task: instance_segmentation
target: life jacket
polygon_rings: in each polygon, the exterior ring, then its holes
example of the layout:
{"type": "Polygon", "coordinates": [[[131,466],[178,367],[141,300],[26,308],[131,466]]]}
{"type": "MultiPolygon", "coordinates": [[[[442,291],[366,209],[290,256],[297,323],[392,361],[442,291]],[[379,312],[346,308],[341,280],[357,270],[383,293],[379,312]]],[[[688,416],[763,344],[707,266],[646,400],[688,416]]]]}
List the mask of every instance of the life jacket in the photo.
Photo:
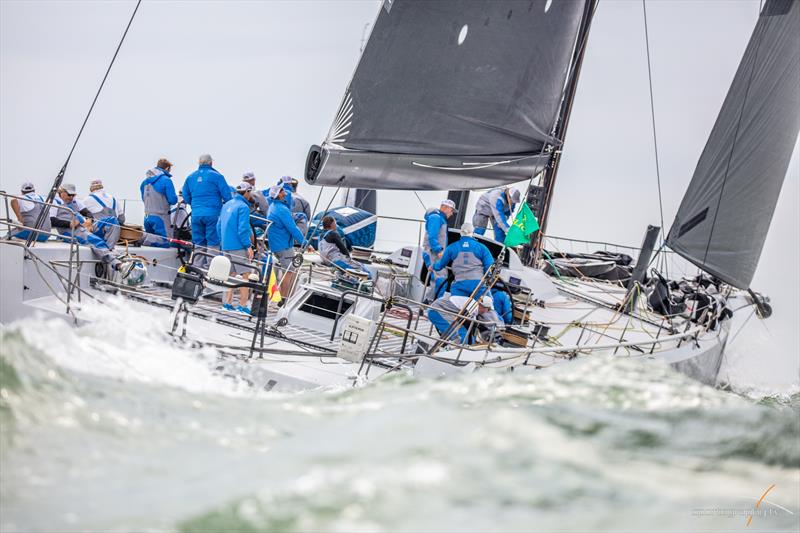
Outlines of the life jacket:
{"type": "Polygon", "coordinates": [[[89,194],[102,208],[100,212],[96,215],[95,224],[97,228],[95,234],[102,237],[106,227],[117,226],[119,225],[119,221],[117,217],[116,206],[116,199],[112,197],[112,201],[111,206],[106,205],[97,194],[89,194]]]}
{"type": "Polygon", "coordinates": [[[337,261],[349,262],[350,258],[341,252],[335,243],[326,242],[325,238],[334,230],[327,230],[322,236],[319,241],[319,252],[321,257],[325,260],[331,263],[335,263],[337,261]]]}
{"type": "MultiPolygon", "coordinates": [[[[70,223],[72,220],[76,219],[80,224],[84,221],[83,217],[74,206],[75,202],[74,200],[67,205],[60,197],[55,197],[55,203],[59,206],[63,207],[51,208],[51,212],[54,213],[53,218],[70,223]],[[68,209],[64,209],[65,206],[68,209]]],[[[60,234],[69,235],[71,234],[71,230],[68,226],[64,228],[60,227],[55,228],[60,234]]]]}
{"type": "MultiPolygon", "coordinates": [[[[33,208],[25,212],[21,212],[22,224],[28,228],[34,228],[40,215],[44,208],[44,205],[35,202],[44,202],[44,199],[39,195],[33,193],[29,193],[22,196],[34,201],[32,202],[33,208]]],[[[51,229],[50,217],[46,217],[39,229],[43,231],[50,231],[51,229]]]]}
{"type": "MultiPolygon", "coordinates": [[[[439,209],[435,208],[432,208],[427,210],[424,217],[427,223],[429,218],[437,216],[442,218],[442,223],[439,229],[437,237],[439,244],[443,250],[447,245],[447,224],[446,219],[439,209]]],[[[429,237],[427,233],[423,239],[423,250],[430,254],[432,250],[430,244],[429,237]]]]}
{"type": "MultiPolygon", "coordinates": [[[[155,190],[154,185],[160,177],[148,183],[143,187],[143,199],[145,214],[145,216],[152,214],[161,215],[168,215],[170,206],[165,195],[160,193],[155,190]]],[[[160,176],[164,176],[163,172],[160,176]]]]}
{"type": "Polygon", "coordinates": [[[475,254],[475,249],[479,243],[469,238],[463,238],[455,244],[460,248],[458,253],[450,266],[455,278],[455,282],[467,280],[480,280],[483,276],[484,272],[482,260],[475,254]]]}

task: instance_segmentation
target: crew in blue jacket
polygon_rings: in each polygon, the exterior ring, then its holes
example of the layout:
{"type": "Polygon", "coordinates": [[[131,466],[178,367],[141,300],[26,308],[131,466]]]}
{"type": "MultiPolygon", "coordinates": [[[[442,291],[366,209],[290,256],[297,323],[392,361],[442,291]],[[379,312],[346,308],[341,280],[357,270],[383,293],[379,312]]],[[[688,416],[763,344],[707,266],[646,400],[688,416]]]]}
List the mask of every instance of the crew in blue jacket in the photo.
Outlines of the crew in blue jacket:
{"type": "MultiPolygon", "coordinates": [[[[455,280],[451,286],[450,293],[454,296],[471,296],[475,290],[480,284],[484,275],[495,261],[488,248],[473,237],[474,228],[471,223],[465,222],[461,229],[461,239],[447,247],[439,260],[433,265],[433,269],[437,271],[449,266],[455,276],[455,280]]],[[[475,293],[475,298],[480,297],[485,291],[485,285],[475,293]]]]}
{"type": "MultiPolygon", "coordinates": [[[[284,189],[285,193],[285,197],[284,202],[288,205],[291,211],[293,204],[293,185],[294,179],[290,176],[282,176],[278,181],[276,185],[284,189]]],[[[269,189],[265,189],[264,193],[267,195],[267,202],[271,205],[274,200],[273,198],[269,196],[269,189]]]]}
{"type": "Polygon", "coordinates": [[[168,239],[174,238],[174,229],[170,219],[170,208],[178,202],[177,196],[170,171],[173,164],[168,160],[163,158],[158,160],[157,165],[146,172],[146,177],[140,185],[140,191],[145,210],[144,227],[145,234],[143,244],[158,247],[170,247],[168,239]]]}
{"type": "Polygon", "coordinates": [[[494,309],[497,315],[502,319],[505,324],[509,325],[513,323],[513,305],[509,295],[504,288],[502,281],[498,280],[492,288],[491,290],[494,309]]]}
{"type": "MultiPolygon", "coordinates": [[[[227,201],[223,206],[217,224],[217,232],[220,236],[221,248],[225,256],[231,260],[231,272],[234,276],[239,274],[245,281],[253,269],[241,264],[251,261],[254,255],[252,244],[252,233],[250,221],[250,200],[252,185],[244,181],[235,188],[236,192],[231,200],[227,201]]],[[[248,305],[249,297],[249,290],[243,286],[239,291],[239,306],[233,307],[233,290],[227,290],[223,307],[228,310],[234,310],[250,315],[250,309],[248,305]]]]}
{"type": "Polygon", "coordinates": [[[484,235],[490,221],[494,229],[494,238],[497,242],[502,243],[510,227],[509,219],[520,199],[520,191],[510,187],[498,187],[483,193],[478,199],[472,222],[477,234],[484,235]]]}
{"type": "Polygon", "coordinates": [[[429,271],[433,281],[426,293],[426,301],[432,301],[442,296],[442,289],[446,280],[446,276],[439,276],[431,268],[432,264],[438,260],[447,244],[447,221],[456,211],[455,203],[451,200],[446,199],[441,202],[439,209],[434,208],[428,209],[424,216],[425,224],[425,236],[422,243],[423,251],[422,257],[425,266],[429,271]]]}
{"type": "Polygon", "coordinates": [[[213,161],[211,155],[205,154],[199,157],[199,169],[187,177],[182,189],[182,195],[186,203],[192,207],[192,240],[196,247],[201,247],[201,251],[208,251],[203,248],[219,249],[220,242],[217,230],[217,224],[222,205],[231,199],[231,190],[224,177],[212,167],[213,161]]]}
{"type": "MultiPolygon", "coordinates": [[[[269,189],[269,196],[272,200],[269,209],[267,218],[270,223],[267,232],[269,246],[276,263],[276,268],[283,277],[285,273],[289,272],[294,255],[293,244],[297,243],[305,247],[305,236],[298,230],[289,207],[286,201],[286,190],[280,185],[275,185],[269,189]]],[[[286,288],[282,282],[281,293],[285,298],[289,296],[284,290],[286,288]]]]}

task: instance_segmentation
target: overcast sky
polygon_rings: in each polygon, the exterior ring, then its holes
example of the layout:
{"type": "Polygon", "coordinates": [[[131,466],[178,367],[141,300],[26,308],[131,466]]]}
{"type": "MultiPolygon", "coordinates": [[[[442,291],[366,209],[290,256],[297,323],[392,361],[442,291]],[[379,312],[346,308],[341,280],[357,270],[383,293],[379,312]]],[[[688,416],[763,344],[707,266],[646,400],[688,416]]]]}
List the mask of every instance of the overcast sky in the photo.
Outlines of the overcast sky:
{"type": "MultiPolygon", "coordinates": [[[[357,61],[364,26],[373,21],[380,3],[373,0],[357,2],[144,1],[69,167],[66,179],[85,193],[91,178],[102,178],[118,198],[136,198],[143,173],[164,155],[173,161],[177,185],[195,168],[198,154],[211,152],[217,168],[234,184],[246,170],[254,170],[263,186],[285,173],[301,177],[308,147],[323,140],[357,61]]],[[[564,151],[549,230],[556,235],[638,244],[648,223],[659,223],[641,2],[602,0],[594,22],[564,151]]],[[[1,1],[0,15],[0,187],[15,191],[25,179],[45,190],[61,167],[135,2],[1,1]]],[[[648,1],[648,16],[666,225],[670,225],[757,19],[759,0],[648,1]]],[[[798,268],[800,263],[798,206],[800,171],[796,149],[753,287],[774,297],[776,312],[769,329],[780,339],[781,360],[791,360],[793,373],[800,355],[798,268]]],[[[424,210],[412,193],[380,193],[379,214],[420,217],[424,210]]],[[[415,226],[382,227],[384,239],[398,239],[405,230],[416,241],[415,226]]],[[[314,204],[316,189],[303,184],[300,191],[314,204]]],[[[442,193],[421,193],[424,202],[434,204],[442,193]]],[[[325,206],[330,191],[321,196],[325,206]]]]}

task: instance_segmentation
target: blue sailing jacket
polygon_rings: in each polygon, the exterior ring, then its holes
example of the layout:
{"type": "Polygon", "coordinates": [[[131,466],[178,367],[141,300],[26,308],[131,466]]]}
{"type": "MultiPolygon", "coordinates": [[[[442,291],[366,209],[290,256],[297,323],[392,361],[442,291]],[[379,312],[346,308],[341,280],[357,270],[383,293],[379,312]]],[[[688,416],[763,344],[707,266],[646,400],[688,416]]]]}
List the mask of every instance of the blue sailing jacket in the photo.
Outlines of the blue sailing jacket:
{"type": "Polygon", "coordinates": [[[444,234],[446,237],[447,219],[443,212],[437,209],[426,213],[425,218],[425,232],[432,251],[437,254],[447,245],[445,236],[445,242],[440,243],[439,238],[442,227],[444,226],[445,230],[444,234]]]}
{"type": "Polygon", "coordinates": [[[267,231],[270,249],[274,253],[283,251],[292,247],[294,242],[304,244],[305,237],[298,229],[295,223],[291,212],[284,199],[283,201],[274,200],[270,205],[267,218],[271,223],[267,231]]]}
{"type": "Polygon", "coordinates": [[[199,166],[198,170],[187,177],[182,189],[183,198],[192,208],[192,214],[198,216],[219,216],[223,204],[231,199],[231,190],[224,177],[210,165],[203,164],[199,166]]]}
{"type": "Polygon", "coordinates": [[[251,247],[251,237],[252,233],[249,220],[250,216],[250,211],[248,202],[243,196],[237,193],[233,198],[224,204],[221,211],[219,219],[217,223],[217,232],[220,237],[221,247],[222,251],[229,251],[245,249],[251,247]]]}
{"type": "Polygon", "coordinates": [[[178,200],[174,185],[171,179],[172,175],[160,168],[161,173],[156,175],[145,178],[140,185],[140,193],[143,201],[144,199],[144,189],[146,185],[151,184],[153,187],[154,191],[162,195],[166,198],[168,204],[171,205],[177,204],[178,200]]]}
{"type": "Polygon", "coordinates": [[[493,287],[492,290],[493,304],[496,314],[503,320],[505,324],[512,324],[513,320],[513,305],[507,293],[503,290],[497,289],[493,287]]]}

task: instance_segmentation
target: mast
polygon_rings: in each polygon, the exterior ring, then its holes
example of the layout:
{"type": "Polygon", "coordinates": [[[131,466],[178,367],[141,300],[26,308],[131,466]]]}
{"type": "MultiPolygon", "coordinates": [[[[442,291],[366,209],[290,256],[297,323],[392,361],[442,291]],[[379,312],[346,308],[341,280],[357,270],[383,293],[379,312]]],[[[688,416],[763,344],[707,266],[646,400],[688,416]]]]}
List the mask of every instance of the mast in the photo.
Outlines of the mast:
{"type": "Polygon", "coordinates": [[[466,209],[468,205],[470,194],[470,190],[450,190],[448,193],[448,199],[452,200],[455,203],[457,211],[453,216],[452,222],[450,222],[450,226],[454,228],[460,228],[463,223],[464,223],[466,215],[466,209]]]}
{"type": "Polygon", "coordinates": [[[593,16],[597,5],[597,0],[587,0],[585,6],[571,63],[572,67],[556,124],[553,136],[561,141],[561,145],[553,150],[553,146],[545,147],[552,150],[552,155],[550,163],[542,172],[539,185],[531,185],[528,191],[526,201],[539,222],[540,229],[532,234],[528,245],[524,246],[521,258],[525,265],[533,265],[540,255],[542,244],[542,235],[546,234],[547,223],[564,140],[566,135],[584,57],[593,16]]]}

